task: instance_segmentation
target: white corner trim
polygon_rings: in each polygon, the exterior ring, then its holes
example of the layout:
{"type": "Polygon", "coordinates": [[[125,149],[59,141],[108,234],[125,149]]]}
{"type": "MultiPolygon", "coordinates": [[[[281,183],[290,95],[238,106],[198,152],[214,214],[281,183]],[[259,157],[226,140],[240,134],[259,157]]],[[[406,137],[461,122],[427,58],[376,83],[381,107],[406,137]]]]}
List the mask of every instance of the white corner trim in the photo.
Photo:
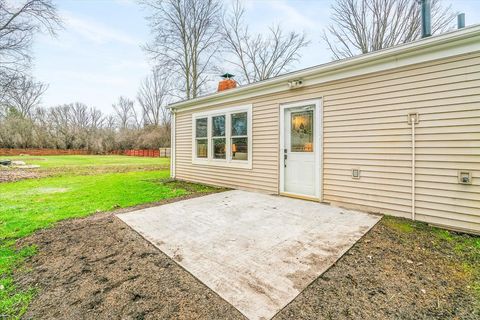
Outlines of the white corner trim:
{"type": "Polygon", "coordinates": [[[293,72],[270,79],[192,99],[171,104],[169,108],[180,110],[189,110],[211,106],[218,103],[231,103],[240,99],[245,99],[267,94],[288,91],[288,81],[302,79],[304,87],[321,84],[327,82],[410,65],[480,51],[480,25],[473,26],[420,40],[367,54],[360,55],[352,58],[340,60],[293,72]]]}
{"type": "Polygon", "coordinates": [[[176,151],[175,153],[176,147],[176,125],[175,120],[176,122],[176,116],[175,112],[172,112],[171,119],[171,144],[170,153],[171,151],[170,160],[170,177],[175,180],[176,164],[176,151]]]}
{"type": "Polygon", "coordinates": [[[192,164],[199,165],[246,169],[252,169],[253,157],[253,137],[252,104],[246,104],[248,105],[243,105],[225,108],[221,108],[212,110],[194,113],[192,115],[192,164]],[[248,160],[235,160],[231,158],[231,122],[230,115],[238,112],[247,112],[247,127],[248,149],[248,160]],[[213,153],[211,120],[212,116],[222,115],[226,115],[225,124],[226,154],[226,159],[213,159],[213,153]],[[196,119],[207,117],[208,121],[207,124],[208,158],[198,158],[196,155],[196,119]]]}

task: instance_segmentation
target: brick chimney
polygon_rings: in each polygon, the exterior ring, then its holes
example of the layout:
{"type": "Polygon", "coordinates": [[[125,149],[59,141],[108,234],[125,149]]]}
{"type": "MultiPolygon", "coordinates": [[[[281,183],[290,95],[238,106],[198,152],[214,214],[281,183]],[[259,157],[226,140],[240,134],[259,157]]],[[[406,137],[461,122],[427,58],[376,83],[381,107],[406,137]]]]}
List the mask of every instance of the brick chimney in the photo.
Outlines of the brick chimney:
{"type": "Polygon", "coordinates": [[[234,76],[234,75],[227,73],[221,76],[224,79],[220,81],[218,85],[218,92],[230,89],[238,87],[237,86],[237,82],[231,78],[235,77],[234,76]]]}

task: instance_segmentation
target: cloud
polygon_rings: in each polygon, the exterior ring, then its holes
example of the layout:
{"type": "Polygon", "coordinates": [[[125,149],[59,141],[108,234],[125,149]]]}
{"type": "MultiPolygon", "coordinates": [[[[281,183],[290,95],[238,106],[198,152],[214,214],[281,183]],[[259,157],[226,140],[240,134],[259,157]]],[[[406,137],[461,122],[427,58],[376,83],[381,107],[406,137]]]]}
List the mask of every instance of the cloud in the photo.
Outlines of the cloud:
{"type": "Polygon", "coordinates": [[[285,1],[270,1],[269,5],[272,9],[280,12],[282,16],[282,24],[286,24],[284,25],[295,28],[305,28],[310,29],[315,28],[318,24],[313,20],[309,17],[303,13],[297,8],[289,4],[285,1]]]}
{"type": "Polygon", "coordinates": [[[76,16],[67,11],[63,11],[62,16],[65,22],[65,29],[68,31],[73,32],[81,36],[85,39],[97,44],[103,44],[111,42],[116,42],[129,45],[138,45],[139,43],[137,40],[128,34],[92,20],[87,19],[76,16]]]}

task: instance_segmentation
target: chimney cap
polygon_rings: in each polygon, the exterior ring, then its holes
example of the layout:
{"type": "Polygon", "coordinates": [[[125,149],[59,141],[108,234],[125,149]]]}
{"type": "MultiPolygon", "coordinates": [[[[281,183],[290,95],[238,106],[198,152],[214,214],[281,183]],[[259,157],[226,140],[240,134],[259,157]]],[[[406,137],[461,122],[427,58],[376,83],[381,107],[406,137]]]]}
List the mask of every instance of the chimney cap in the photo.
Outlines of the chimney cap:
{"type": "Polygon", "coordinates": [[[230,79],[234,77],[234,75],[229,73],[226,73],[220,76],[225,79],[230,79]]]}

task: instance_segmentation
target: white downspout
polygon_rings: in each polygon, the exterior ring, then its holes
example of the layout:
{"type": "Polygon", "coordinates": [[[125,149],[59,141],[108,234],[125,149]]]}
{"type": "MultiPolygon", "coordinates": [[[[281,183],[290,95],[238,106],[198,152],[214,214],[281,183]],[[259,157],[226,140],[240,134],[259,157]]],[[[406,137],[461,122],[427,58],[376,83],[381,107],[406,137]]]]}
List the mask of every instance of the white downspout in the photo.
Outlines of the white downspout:
{"type": "Polygon", "coordinates": [[[411,219],[415,221],[415,170],[416,172],[415,165],[415,126],[419,121],[419,117],[418,113],[412,113],[408,114],[408,123],[412,126],[411,135],[412,151],[411,176],[412,174],[411,181],[412,179],[411,188],[411,219]]]}

